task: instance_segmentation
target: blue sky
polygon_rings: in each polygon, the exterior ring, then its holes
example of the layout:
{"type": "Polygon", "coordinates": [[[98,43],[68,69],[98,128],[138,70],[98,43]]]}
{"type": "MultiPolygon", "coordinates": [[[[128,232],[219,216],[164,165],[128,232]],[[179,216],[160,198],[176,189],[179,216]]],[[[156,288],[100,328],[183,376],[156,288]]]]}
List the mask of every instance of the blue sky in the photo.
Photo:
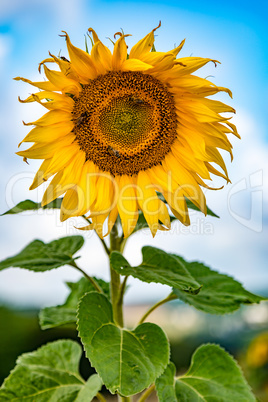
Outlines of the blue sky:
{"type": "MultiPolygon", "coordinates": [[[[156,44],[157,50],[168,50],[185,38],[186,43],[181,53],[182,56],[199,56],[217,59],[222,63],[215,69],[212,63],[198,72],[201,77],[213,76],[209,78],[218,85],[229,87],[233,93],[233,100],[225,94],[219,96],[221,100],[232,105],[238,111],[234,119],[242,138],[241,142],[234,138],[234,161],[230,165],[228,155],[224,155],[232,182],[223,191],[206,193],[208,204],[222,219],[205,218],[200,214],[193,214],[191,228],[185,229],[179,224],[174,225],[173,233],[159,234],[153,240],[148,232],[133,237],[126,249],[127,257],[134,263],[139,263],[141,245],[149,244],[183,255],[189,260],[197,259],[206,262],[214,268],[232,275],[244,283],[250,291],[268,291],[267,246],[268,211],[267,207],[268,141],[267,125],[268,107],[268,86],[267,3],[259,1],[253,3],[227,0],[223,3],[208,1],[124,1],[48,0],[44,3],[33,0],[2,0],[0,6],[0,81],[1,99],[0,116],[1,138],[0,187],[1,191],[0,212],[4,211],[21,200],[28,198],[40,201],[44,190],[28,191],[31,179],[39,163],[34,161],[28,166],[16,155],[17,145],[28,131],[20,121],[31,121],[45,113],[39,106],[22,105],[17,102],[17,96],[25,97],[33,90],[29,85],[11,80],[16,76],[26,77],[33,80],[40,79],[37,69],[38,63],[48,56],[48,52],[67,54],[64,39],[58,36],[63,29],[69,32],[74,45],[84,47],[84,35],[89,27],[93,27],[103,41],[110,42],[106,39],[122,28],[124,32],[133,34],[127,39],[130,47],[162,21],[162,27],[157,32],[156,44]]],[[[0,273],[0,299],[21,304],[47,305],[61,302],[65,293],[64,280],[75,280],[80,276],[68,268],[61,269],[43,274],[35,274],[25,271],[7,270],[0,273]]],[[[58,213],[1,217],[0,252],[1,259],[16,253],[36,237],[46,241],[65,235],[78,233],[73,227],[75,219],[61,225],[58,213]]],[[[97,238],[87,233],[88,241],[82,252],[81,265],[91,274],[107,277],[106,260],[101,253],[97,238]]],[[[155,297],[159,294],[165,295],[167,289],[156,285],[143,285],[134,280],[128,295],[128,301],[140,301],[155,297]]]]}

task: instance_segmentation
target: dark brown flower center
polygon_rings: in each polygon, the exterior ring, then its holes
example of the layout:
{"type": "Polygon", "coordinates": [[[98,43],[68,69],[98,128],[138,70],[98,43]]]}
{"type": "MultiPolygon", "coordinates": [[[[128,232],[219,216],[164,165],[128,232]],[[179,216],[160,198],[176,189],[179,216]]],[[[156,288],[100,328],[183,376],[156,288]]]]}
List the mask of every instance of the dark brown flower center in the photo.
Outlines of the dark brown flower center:
{"type": "Polygon", "coordinates": [[[108,171],[114,175],[135,175],[141,170],[145,170],[160,163],[168,152],[177,134],[177,126],[176,113],[172,96],[160,81],[150,75],[139,72],[124,72],[118,71],[101,75],[84,86],[79,97],[75,101],[73,116],[75,123],[74,132],[76,136],[76,140],[86,155],[86,160],[92,160],[102,171],[108,171]]]}

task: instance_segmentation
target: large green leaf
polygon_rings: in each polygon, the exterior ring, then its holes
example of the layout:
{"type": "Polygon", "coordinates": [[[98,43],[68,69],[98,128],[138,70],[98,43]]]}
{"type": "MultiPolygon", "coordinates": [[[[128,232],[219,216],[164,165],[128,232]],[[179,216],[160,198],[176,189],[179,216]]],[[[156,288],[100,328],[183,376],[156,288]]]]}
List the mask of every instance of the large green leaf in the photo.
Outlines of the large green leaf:
{"type": "Polygon", "coordinates": [[[125,258],[118,252],[112,252],[110,259],[113,269],[122,275],[130,275],[143,281],[149,283],[154,282],[164,284],[179,289],[184,292],[195,294],[199,291],[201,286],[199,282],[195,280],[180,261],[171,254],[169,254],[160,249],[151,246],[147,246],[142,249],[143,259],[143,263],[136,267],[131,267],[125,258]]]}
{"type": "Polygon", "coordinates": [[[0,262],[0,270],[2,270],[11,267],[17,267],[35,271],[47,271],[64,265],[73,263],[74,261],[73,255],[84,245],[84,238],[81,236],[68,236],[51,242],[46,244],[40,240],[35,240],[27,246],[18,254],[5,260],[0,262]]]}
{"type": "Polygon", "coordinates": [[[107,388],[113,393],[117,392],[124,396],[136,394],[153,383],[158,376],[161,375],[168,363],[169,355],[169,345],[166,336],[160,327],[154,324],[148,323],[140,325],[133,331],[129,331],[118,327],[114,324],[112,314],[112,306],[106,297],[102,294],[96,292],[92,292],[85,295],[80,302],[78,313],[78,328],[80,336],[86,351],[86,355],[99,374],[107,388]]]}
{"type": "MultiPolygon", "coordinates": [[[[48,307],[41,310],[39,316],[40,325],[42,329],[46,329],[67,324],[75,324],[77,320],[77,310],[79,299],[87,293],[96,290],[91,282],[89,282],[87,278],[82,277],[79,281],[74,283],[68,282],[67,284],[71,291],[66,301],[63,305],[52,307],[48,307]]],[[[93,278],[95,280],[106,295],[109,296],[109,284],[101,279],[93,278]]]]}
{"type": "Polygon", "coordinates": [[[185,302],[204,312],[214,314],[223,314],[232,312],[238,309],[243,304],[247,304],[258,303],[263,300],[268,300],[264,298],[253,294],[244,289],[240,283],[228,276],[212,270],[203,264],[198,262],[188,262],[178,256],[172,255],[179,261],[184,264],[186,268],[195,279],[197,281],[202,285],[201,291],[196,295],[187,294],[181,291],[177,288],[172,290],[178,297],[185,302]]]}
{"type": "Polygon", "coordinates": [[[177,402],[175,390],[175,382],[176,368],[175,366],[171,361],[166,368],[163,374],[156,380],[155,384],[159,402],[177,402]]]}
{"type": "Polygon", "coordinates": [[[17,214],[23,212],[32,210],[45,209],[57,209],[61,208],[62,198],[59,198],[42,207],[41,203],[37,203],[31,200],[26,200],[19,203],[15,206],[9,210],[2,214],[0,216],[3,216],[9,214],[17,214]]]}
{"type": "Polygon", "coordinates": [[[173,366],[168,366],[164,373],[156,382],[156,386],[159,402],[228,402],[232,401],[247,402],[252,402],[256,400],[247,383],[239,366],[230,355],[217,345],[204,345],[197,349],[193,356],[190,368],[186,374],[176,379],[172,378],[171,372],[174,371],[173,366]],[[175,399],[174,394],[173,390],[175,390],[175,399]]]}
{"type": "Polygon", "coordinates": [[[48,344],[33,352],[24,354],[19,357],[15,368],[4,382],[0,390],[0,401],[17,401],[38,402],[56,401],[59,402],[83,402],[92,400],[102,386],[102,382],[99,377],[95,375],[89,378],[87,383],[83,380],[79,373],[79,363],[82,351],[79,344],[70,340],[59,340],[48,344]]]}

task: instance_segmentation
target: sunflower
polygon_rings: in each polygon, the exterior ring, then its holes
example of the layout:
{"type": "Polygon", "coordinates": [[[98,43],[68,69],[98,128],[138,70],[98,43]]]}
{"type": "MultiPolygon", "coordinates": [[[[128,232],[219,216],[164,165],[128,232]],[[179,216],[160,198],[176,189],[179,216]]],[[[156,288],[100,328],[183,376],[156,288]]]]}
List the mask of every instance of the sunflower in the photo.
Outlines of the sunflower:
{"type": "Polygon", "coordinates": [[[217,148],[228,151],[232,158],[232,146],[226,135],[231,134],[238,136],[235,126],[229,122],[230,117],[222,117],[221,112],[235,112],[232,107],[207,97],[223,91],[232,96],[229,89],[217,86],[206,79],[193,75],[195,71],[212,61],[216,66],[217,61],[208,58],[192,57],[176,58],[184,44],[184,40],[175,48],[167,52],[156,52],[154,46],[154,33],[160,25],[133,46],[129,53],[125,40],[129,35],[116,32],[113,53],[102,43],[93,29],[88,29],[93,38],[91,54],[72,45],[67,33],[63,31],[69,54],[68,58],[51,55],[39,64],[39,72],[43,66],[47,81],[35,82],[19,77],[15,78],[41,89],[20,102],[38,102],[49,111],[36,121],[23,124],[35,126],[21,142],[35,142],[29,149],[16,153],[24,158],[44,159],[29,189],[34,189],[52,177],[41,201],[43,206],[64,194],[61,209],[61,219],[88,214],[92,223],[84,229],[94,229],[103,237],[104,223],[107,218],[109,233],[119,214],[125,236],[129,236],[135,227],[140,209],[143,213],[154,237],[157,229],[170,229],[170,217],[167,204],[175,216],[185,225],[190,224],[186,200],[187,198],[206,215],[206,199],[200,187],[209,187],[203,180],[211,180],[211,174],[223,177],[228,183],[229,179],[223,158],[217,148]],[[57,71],[47,68],[48,63],[57,64],[57,71]],[[164,196],[166,202],[158,196],[159,192],[164,196]],[[215,163],[220,167],[220,171],[215,168],[215,163]]]}

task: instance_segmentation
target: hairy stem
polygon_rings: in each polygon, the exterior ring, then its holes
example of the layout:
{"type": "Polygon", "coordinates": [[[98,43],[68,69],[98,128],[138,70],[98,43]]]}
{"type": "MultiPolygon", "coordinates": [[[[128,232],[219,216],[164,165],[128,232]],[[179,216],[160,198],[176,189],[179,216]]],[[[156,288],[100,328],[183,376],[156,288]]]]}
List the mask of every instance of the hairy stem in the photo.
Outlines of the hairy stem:
{"type": "Polygon", "coordinates": [[[90,277],[86,272],[79,267],[77,265],[74,260],[73,263],[68,264],[73,267],[82,273],[91,283],[98,292],[103,293],[102,289],[101,288],[98,284],[94,279],[95,278],[90,277]]]}
{"type": "MultiPolygon", "coordinates": [[[[123,327],[123,313],[122,308],[123,298],[120,296],[121,292],[121,288],[120,275],[112,267],[110,262],[110,270],[111,280],[110,285],[111,297],[113,312],[113,316],[115,323],[121,327],[123,327]]],[[[117,224],[116,222],[111,231],[110,236],[110,251],[120,251],[121,247],[121,240],[118,234],[117,224]]]]}
{"type": "Polygon", "coordinates": [[[157,308],[163,304],[167,303],[168,302],[177,298],[177,297],[174,293],[170,293],[170,295],[164,299],[160,301],[151,307],[143,316],[139,322],[138,326],[139,325],[142,324],[149,315],[157,308]]]}

